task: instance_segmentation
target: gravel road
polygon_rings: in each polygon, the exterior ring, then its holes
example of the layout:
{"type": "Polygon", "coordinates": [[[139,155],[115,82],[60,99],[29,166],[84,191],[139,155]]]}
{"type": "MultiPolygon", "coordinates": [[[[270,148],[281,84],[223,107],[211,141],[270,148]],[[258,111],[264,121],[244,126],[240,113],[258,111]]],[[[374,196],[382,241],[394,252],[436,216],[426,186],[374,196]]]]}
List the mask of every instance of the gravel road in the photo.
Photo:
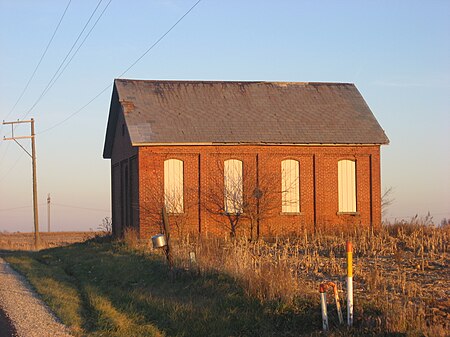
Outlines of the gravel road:
{"type": "Polygon", "coordinates": [[[0,306],[9,318],[14,326],[18,337],[70,337],[72,336],[64,325],[60,323],[52,312],[34,292],[26,280],[16,272],[0,257],[0,306]]]}

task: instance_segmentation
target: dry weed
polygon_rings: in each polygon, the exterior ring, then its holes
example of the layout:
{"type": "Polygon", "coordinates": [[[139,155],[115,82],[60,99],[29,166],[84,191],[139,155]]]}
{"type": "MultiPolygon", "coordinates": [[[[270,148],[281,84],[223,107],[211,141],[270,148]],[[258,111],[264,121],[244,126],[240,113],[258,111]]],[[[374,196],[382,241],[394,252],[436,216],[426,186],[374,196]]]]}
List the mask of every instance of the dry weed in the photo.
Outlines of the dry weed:
{"type": "Polygon", "coordinates": [[[450,285],[448,280],[449,262],[448,251],[450,239],[450,228],[442,228],[414,223],[384,227],[377,233],[366,230],[356,230],[350,234],[328,235],[324,233],[313,235],[306,233],[294,239],[276,238],[270,241],[249,242],[245,237],[233,240],[223,239],[199,239],[185,238],[173,246],[179,268],[195,268],[202,272],[216,271],[225,273],[233,277],[243,285],[248,294],[262,301],[278,299],[290,304],[295,297],[318,296],[317,288],[320,282],[331,280],[338,283],[340,289],[345,288],[346,263],[345,258],[345,242],[348,238],[353,242],[354,250],[355,296],[360,302],[376,308],[376,314],[360,317],[359,324],[364,325],[367,320],[380,331],[397,333],[410,332],[433,336],[450,328],[450,313],[448,308],[430,308],[431,303],[440,303],[449,296],[450,285]],[[193,251],[195,255],[195,263],[190,258],[193,251]]]}

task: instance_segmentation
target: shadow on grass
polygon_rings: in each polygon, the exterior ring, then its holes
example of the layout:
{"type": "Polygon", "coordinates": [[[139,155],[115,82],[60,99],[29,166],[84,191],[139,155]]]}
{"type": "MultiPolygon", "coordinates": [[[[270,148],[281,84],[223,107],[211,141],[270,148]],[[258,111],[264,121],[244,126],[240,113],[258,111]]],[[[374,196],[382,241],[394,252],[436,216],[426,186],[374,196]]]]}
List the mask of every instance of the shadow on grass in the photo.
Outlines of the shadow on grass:
{"type": "Polygon", "coordinates": [[[212,273],[199,275],[189,271],[179,270],[172,276],[160,256],[129,251],[119,244],[106,241],[99,242],[94,239],[89,242],[35,252],[13,252],[4,258],[15,268],[26,276],[37,291],[63,321],[74,329],[75,333],[92,336],[100,335],[117,336],[125,335],[138,336],[286,336],[310,335],[320,331],[320,311],[317,303],[304,299],[297,299],[291,306],[275,301],[263,303],[246,295],[244,291],[235,280],[222,273],[212,273]]]}

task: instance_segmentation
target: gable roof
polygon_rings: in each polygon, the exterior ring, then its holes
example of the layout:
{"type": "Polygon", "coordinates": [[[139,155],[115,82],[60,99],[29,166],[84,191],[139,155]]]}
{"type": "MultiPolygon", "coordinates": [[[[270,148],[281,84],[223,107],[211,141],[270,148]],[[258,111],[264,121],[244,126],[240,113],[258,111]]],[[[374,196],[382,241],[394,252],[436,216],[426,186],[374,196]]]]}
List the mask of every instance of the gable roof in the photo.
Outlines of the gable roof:
{"type": "Polygon", "coordinates": [[[126,123],[133,146],[159,144],[263,143],[274,144],[388,144],[389,140],[354,84],[342,83],[261,82],[197,81],[168,81],[115,79],[104,149],[104,158],[110,158],[118,112],[123,111],[126,123]]]}

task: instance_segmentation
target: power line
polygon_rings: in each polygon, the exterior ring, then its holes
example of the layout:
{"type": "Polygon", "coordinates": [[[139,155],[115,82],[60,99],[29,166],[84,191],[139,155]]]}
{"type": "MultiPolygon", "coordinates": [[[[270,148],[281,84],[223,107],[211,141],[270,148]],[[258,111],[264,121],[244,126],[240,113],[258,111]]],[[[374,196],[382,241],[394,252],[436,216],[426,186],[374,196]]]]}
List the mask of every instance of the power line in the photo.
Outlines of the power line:
{"type": "Polygon", "coordinates": [[[167,31],[152,45],[134,62],[124,71],[118,76],[120,78],[139,62],[145,55],[149,52],[167,35],[188,15],[202,0],[198,0],[181,18],[172,25],[168,31],[167,31]]]}
{"type": "Polygon", "coordinates": [[[82,41],[77,48],[70,58],[68,62],[66,63],[64,67],[47,90],[47,92],[51,89],[58,79],[59,79],[76,55],[95,27],[112,1],[113,0],[109,0],[109,1],[100,14],[89,31],[85,36],[82,41]]]}
{"type": "Polygon", "coordinates": [[[70,5],[72,0],[69,0],[61,17],[60,18],[58,23],[48,43],[35,68],[27,82],[25,86],[20,95],[13,106],[9,112],[3,119],[7,119],[14,110],[19,102],[21,100],[29,86],[35,75],[45,56],[58,30],[63,20],[70,5]]]}
{"type": "MultiPolygon", "coordinates": [[[[9,147],[10,143],[8,142],[6,146],[5,150],[1,158],[0,159],[0,163],[2,163],[4,158],[6,157],[9,147]]],[[[4,143],[0,141],[0,144],[4,143]]],[[[3,127],[3,124],[0,125],[3,127]]]]}
{"type": "MultiPolygon", "coordinates": [[[[146,55],[154,48],[185,18],[202,0],[198,0],[188,10],[159,38],[142,54],[128,67],[117,77],[121,77],[125,74],[131,69],[146,55]]],[[[82,111],[88,106],[105,92],[111,88],[112,84],[109,84],[105,87],[91,99],[85,104],[64,119],[38,133],[41,134],[49,131],[61,125],[69,120],[82,111]]],[[[11,172],[13,167],[18,163],[16,162],[0,180],[1,181],[5,177],[11,172]]],[[[27,111],[26,117],[34,107],[38,102],[38,100],[29,111],[27,111]]],[[[60,67],[59,69],[55,74],[59,71],[60,67]]],[[[98,4],[96,8],[98,8],[98,4]]],[[[54,79],[52,79],[49,83],[54,79]]]]}
{"type": "Polygon", "coordinates": [[[94,15],[98,9],[103,0],[99,0],[94,10],[91,14],[88,20],[81,31],[73,44],[56,71],[38,98],[22,118],[22,119],[26,118],[29,114],[47,93],[53,81],[56,77],[79,40],[84,32],[91,21],[94,15]]]}
{"type": "Polygon", "coordinates": [[[47,132],[59,126],[67,121],[83,110],[88,106],[111,87],[112,85],[110,84],[106,87],[95,96],[93,98],[80,108],[64,119],[57,123],[44,130],[39,133],[40,134],[47,132]]]}
{"type": "MultiPolygon", "coordinates": [[[[73,59],[92,31],[112,1],[113,0],[110,0],[101,13],[83,40],[74,53],[55,80],[49,88],[48,90],[50,89],[59,78],[73,59]]],[[[65,119],[59,122],[53,126],[42,131],[41,133],[45,132],[62,124],[80,111],[82,110],[86,107],[93,101],[106,91],[106,90],[110,88],[111,85],[107,85],[109,86],[104,89],[86,104],[74,113],[65,119]]]]}
{"type": "MultiPolygon", "coordinates": [[[[62,66],[65,62],[88,25],[92,19],[95,13],[103,0],[100,0],[80,33],[69,51],[66,56],[63,60],[55,73],[48,83],[46,87],[39,97],[35,102],[31,108],[27,111],[23,118],[27,117],[31,111],[47,93],[53,86],[62,74],[78,52],[97,24],[112,1],[110,0],[104,8],[95,22],[78,47],[69,60],[65,65],[63,69],[59,72],[62,66]],[[58,75],[55,79],[55,77],[58,73],[58,75]]],[[[46,49],[33,73],[21,95],[12,109],[5,118],[9,116],[14,109],[28,87],[49,47],[64,17],[71,2],[70,0],[58,24],[46,49]]],[[[9,146],[5,150],[2,160],[5,157],[9,146]]],[[[8,173],[12,170],[10,169],[8,173]]]]}
{"type": "MultiPolygon", "coordinates": [[[[110,212],[111,210],[86,207],[69,205],[61,204],[52,202],[52,206],[57,206],[65,208],[79,209],[92,211],[105,212],[110,212]]],[[[32,208],[33,206],[29,205],[31,206],[23,206],[10,208],[0,209],[0,212],[16,210],[23,209],[32,208]]],[[[48,204],[40,204],[37,206],[41,207],[46,205],[48,204]]]]}
{"type": "Polygon", "coordinates": [[[34,206],[23,206],[19,207],[16,207],[4,209],[0,209],[0,212],[7,211],[17,210],[22,209],[32,208],[34,206]]]}
{"type": "Polygon", "coordinates": [[[10,168],[0,179],[1,182],[14,168],[18,163],[23,156],[24,155],[23,151],[20,155],[10,168]]]}
{"type": "Polygon", "coordinates": [[[56,203],[52,203],[53,206],[65,207],[66,208],[79,209],[93,211],[110,212],[110,210],[102,209],[92,208],[88,207],[76,206],[62,204],[56,203]]]}
{"type": "MultiPolygon", "coordinates": [[[[189,8],[189,10],[182,15],[170,28],[159,38],[142,54],[128,67],[116,78],[119,78],[124,75],[131,69],[144,57],[165,38],[165,36],[169,34],[202,0],[198,0],[193,6],[189,8]]],[[[67,121],[82,111],[112,86],[112,84],[109,84],[104,88],[88,102],[80,108],[61,121],[40,132],[40,134],[47,132],[59,126],[67,121]]]]}
{"type": "MultiPolygon", "coordinates": [[[[10,208],[3,209],[0,209],[0,212],[12,211],[13,210],[26,209],[33,208],[33,206],[31,205],[27,206],[23,206],[10,208]]],[[[42,207],[46,205],[41,203],[42,204],[38,204],[39,207],[42,207]]]]}
{"type": "MultiPolygon", "coordinates": [[[[46,54],[59,28],[63,20],[70,5],[72,0],[69,0],[61,17],[49,41],[34,70],[32,74],[28,80],[24,88],[13,106],[6,116],[5,115],[4,119],[7,119],[11,114],[14,110],[22,98],[27,90],[36,73],[46,54]]],[[[8,146],[2,159],[3,159],[6,154],[7,151],[9,146],[8,146]]],[[[0,124],[0,129],[2,129],[4,124],[0,124]]],[[[0,141],[0,148],[2,144],[0,141]]]]}

